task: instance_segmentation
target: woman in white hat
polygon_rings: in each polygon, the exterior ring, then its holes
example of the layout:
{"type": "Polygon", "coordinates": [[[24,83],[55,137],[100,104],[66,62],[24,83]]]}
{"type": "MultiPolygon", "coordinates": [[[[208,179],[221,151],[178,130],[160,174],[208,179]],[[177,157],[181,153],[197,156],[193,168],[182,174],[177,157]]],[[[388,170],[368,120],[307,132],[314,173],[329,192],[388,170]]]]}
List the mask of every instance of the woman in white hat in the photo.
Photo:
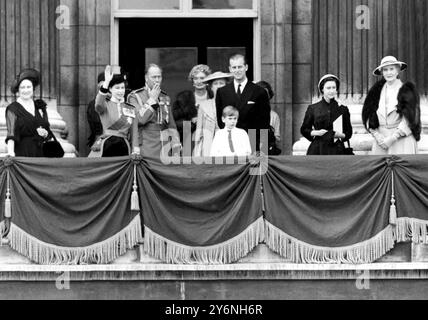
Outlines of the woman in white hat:
{"type": "Polygon", "coordinates": [[[362,114],[363,123],[368,131],[373,135],[374,141],[371,154],[375,155],[394,154],[417,154],[417,143],[420,139],[421,129],[419,99],[419,95],[414,84],[410,82],[404,83],[399,79],[399,74],[407,68],[407,64],[398,60],[392,56],[387,56],[382,59],[381,63],[372,73],[378,76],[382,75],[383,79],[377,82],[369,91],[364,103],[362,114]]]}
{"type": "Polygon", "coordinates": [[[347,107],[339,104],[336,99],[340,85],[340,81],[335,75],[327,74],[320,79],[318,86],[319,90],[323,96],[322,100],[315,104],[309,106],[306,112],[304,120],[301,129],[301,134],[311,142],[306,155],[339,155],[344,154],[345,150],[344,142],[349,141],[352,135],[352,128],[349,111],[347,107]]]}
{"type": "Polygon", "coordinates": [[[209,91],[213,93],[208,100],[200,102],[199,105],[198,116],[196,124],[195,141],[195,146],[193,156],[198,157],[205,157],[210,156],[211,148],[215,133],[219,129],[217,119],[215,100],[215,96],[218,89],[226,85],[228,79],[232,76],[229,74],[220,72],[216,72],[207,76],[202,82],[209,87],[209,91]]]}

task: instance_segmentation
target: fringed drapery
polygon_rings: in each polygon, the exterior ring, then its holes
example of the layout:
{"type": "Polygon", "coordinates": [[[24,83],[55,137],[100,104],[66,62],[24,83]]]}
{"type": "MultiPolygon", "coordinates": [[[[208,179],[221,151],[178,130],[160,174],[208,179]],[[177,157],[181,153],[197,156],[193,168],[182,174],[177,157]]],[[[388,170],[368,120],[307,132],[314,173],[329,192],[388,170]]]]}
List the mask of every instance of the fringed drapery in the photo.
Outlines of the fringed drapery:
{"type": "Polygon", "coordinates": [[[394,236],[392,227],[388,226],[382,231],[371,239],[346,247],[321,247],[308,244],[288,235],[268,222],[266,222],[266,242],[269,248],[276,252],[291,262],[296,263],[312,264],[333,263],[360,264],[373,262],[380,258],[394,247],[394,236]]]}
{"type": "Polygon", "coordinates": [[[116,259],[127,252],[127,250],[134,248],[142,239],[140,217],[137,215],[129,225],[110,238],[98,243],[85,247],[67,247],[57,246],[43,242],[26,232],[12,223],[11,225],[9,236],[11,248],[35,262],[39,264],[46,264],[50,265],[63,264],[75,265],[80,264],[106,264],[116,259]]]}
{"type": "Polygon", "coordinates": [[[256,246],[264,240],[264,222],[263,218],[259,218],[258,220],[249,226],[239,235],[225,242],[216,245],[205,247],[196,247],[186,246],[169,240],[154,232],[146,227],[145,229],[144,250],[154,257],[167,263],[178,264],[204,264],[208,265],[217,264],[227,264],[235,262],[249,254],[256,246]]]}
{"type": "Polygon", "coordinates": [[[249,254],[259,243],[265,242],[270,249],[294,263],[370,263],[377,260],[394,247],[394,243],[408,241],[428,245],[428,156],[325,157],[270,157],[261,162],[215,164],[201,164],[193,163],[165,165],[150,159],[132,158],[88,159],[39,159],[9,158],[0,162],[0,235],[7,237],[13,249],[40,264],[70,264],[109,263],[142,242],[147,253],[167,263],[188,264],[224,264],[236,262],[249,254]]]}
{"type": "Polygon", "coordinates": [[[109,263],[142,241],[141,219],[139,211],[131,210],[131,196],[133,185],[133,162],[128,158],[94,159],[45,159],[15,158],[7,169],[10,173],[10,185],[12,217],[8,236],[10,247],[39,264],[72,264],[109,263]]]}

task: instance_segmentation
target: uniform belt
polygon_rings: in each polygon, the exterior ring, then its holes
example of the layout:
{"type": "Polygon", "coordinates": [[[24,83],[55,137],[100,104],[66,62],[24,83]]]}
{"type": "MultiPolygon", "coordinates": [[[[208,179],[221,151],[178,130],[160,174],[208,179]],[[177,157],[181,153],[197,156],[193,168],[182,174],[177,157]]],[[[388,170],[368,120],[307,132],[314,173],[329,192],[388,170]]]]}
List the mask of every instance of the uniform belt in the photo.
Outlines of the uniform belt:
{"type": "Polygon", "coordinates": [[[157,131],[161,131],[162,129],[161,125],[160,125],[156,123],[150,123],[140,127],[140,130],[157,131]]]}
{"type": "Polygon", "coordinates": [[[122,138],[127,139],[127,135],[123,133],[116,130],[105,129],[104,134],[110,136],[114,136],[122,138]]]}

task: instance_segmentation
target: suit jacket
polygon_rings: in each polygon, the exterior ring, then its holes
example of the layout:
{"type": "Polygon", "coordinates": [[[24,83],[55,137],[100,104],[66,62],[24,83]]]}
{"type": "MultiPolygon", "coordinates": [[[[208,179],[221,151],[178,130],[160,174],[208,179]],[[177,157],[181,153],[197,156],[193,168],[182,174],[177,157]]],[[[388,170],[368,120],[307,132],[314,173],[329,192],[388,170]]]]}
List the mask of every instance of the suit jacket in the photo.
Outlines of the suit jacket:
{"type": "Polygon", "coordinates": [[[224,124],[222,121],[222,115],[223,109],[227,106],[233,106],[237,108],[239,112],[239,119],[237,125],[237,127],[247,131],[250,129],[269,129],[270,125],[270,112],[271,110],[268,96],[265,90],[259,86],[249,81],[248,82],[242,93],[240,100],[235,91],[234,84],[233,82],[218,90],[216,98],[217,117],[219,126],[220,128],[224,128],[224,124]]]}

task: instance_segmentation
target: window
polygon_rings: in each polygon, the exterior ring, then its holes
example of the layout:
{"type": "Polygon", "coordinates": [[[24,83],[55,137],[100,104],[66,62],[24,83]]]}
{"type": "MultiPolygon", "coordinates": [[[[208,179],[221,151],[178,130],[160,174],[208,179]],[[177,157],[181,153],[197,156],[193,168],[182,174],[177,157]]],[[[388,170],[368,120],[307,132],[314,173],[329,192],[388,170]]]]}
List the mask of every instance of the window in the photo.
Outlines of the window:
{"type": "Polygon", "coordinates": [[[175,15],[179,13],[181,17],[191,17],[204,16],[211,17],[215,16],[230,17],[249,17],[256,18],[258,15],[258,0],[113,0],[112,7],[114,16],[119,17],[135,17],[136,11],[147,16],[151,16],[155,17],[169,15],[175,15]]]}
{"type": "Polygon", "coordinates": [[[251,9],[253,8],[253,4],[252,0],[192,0],[193,8],[194,9],[251,9]]]}
{"type": "Polygon", "coordinates": [[[132,90],[143,87],[145,83],[144,71],[147,65],[151,63],[158,64],[163,70],[163,88],[173,100],[177,93],[183,90],[192,89],[192,85],[187,79],[190,71],[196,64],[208,64],[213,71],[219,71],[228,72],[229,58],[232,54],[238,53],[247,54],[249,66],[248,76],[252,81],[254,68],[253,57],[253,42],[252,19],[178,19],[170,18],[162,21],[171,28],[160,30],[156,33],[147,33],[143,41],[136,41],[133,30],[150,30],[159,24],[159,19],[154,18],[146,19],[120,19],[120,33],[119,64],[128,75],[129,85],[132,90]],[[181,37],[182,34],[190,34],[197,28],[204,28],[213,27],[220,32],[204,38],[194,37],[181,37]],[[245,30],[244,36],[238,39],[228,31],[234,28],[245,30]]]}
{"type": "MultiPolygon", "coordinates": [[[[140,88],[144,83],[144,72],[145,64],[166,55],[175,56],[177,61],[183,62],[182,69],[169,72],[172,76],[169,81],[166,71],[164,79],[168,92],[174,92],[181,89],[182,85],[174,85],[174,77],[182,79],[190,71],[191,65],[202,63],[207,64],[215,71],[228,71],[228,57],[234,53],[242,53],[247,56],[249,67],[248,75],[250,79],[260,79],[261,73],[261,23],[258,12],[261,0],[112,0],[111,47],[111,64],[120,65],[129,73],[130,84],[133,89],[140,88]],[[207,37],[194,37],[195,30],[206,30],[207,37]],[[135,36],[143,30],[155,30],[155,32],[144,32],[144,38],[135,36]],[[232,30],[240,30],[239,37],[232,30]],[[183,56],[188,54],[187,60],[182,60],[183,56]],[[195,51],[190,52],[190,48],[195,51]]],[[[164,63],[168,64],[168,60],[162,60],[158,62],[165,68],[164,63]]]]}
{"type": "Polygon", "coordinates": [[[119,10],[144,10],[173,9],[177,10],[180,9],[180,0],[155,0],[157,1],[149,0],[119,0],[119,10]]]}

